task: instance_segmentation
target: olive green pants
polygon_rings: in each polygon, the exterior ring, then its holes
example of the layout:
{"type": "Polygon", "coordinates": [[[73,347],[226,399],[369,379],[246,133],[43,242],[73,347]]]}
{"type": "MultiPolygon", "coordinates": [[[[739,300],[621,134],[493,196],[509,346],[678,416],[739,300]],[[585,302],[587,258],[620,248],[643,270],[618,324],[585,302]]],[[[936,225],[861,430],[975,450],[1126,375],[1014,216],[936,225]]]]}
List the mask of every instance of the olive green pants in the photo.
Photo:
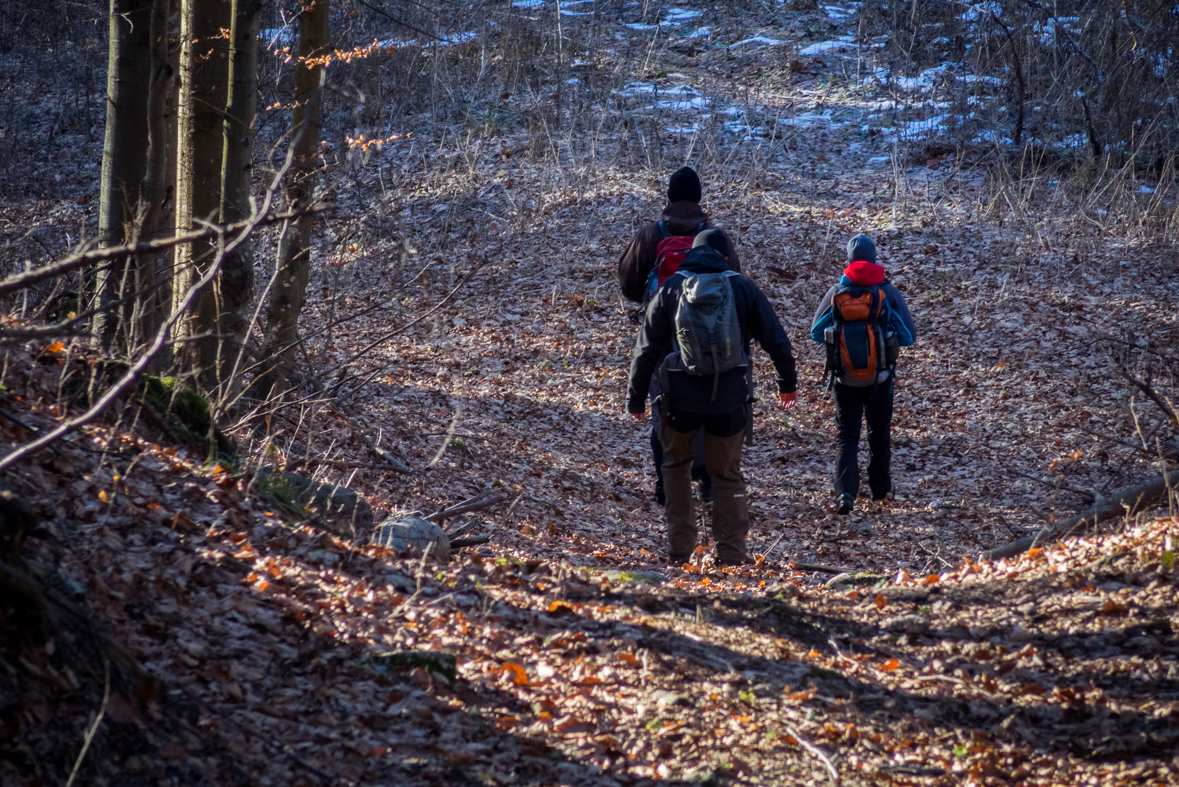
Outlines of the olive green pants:
{"type": "MultiPolygon", "coordinates": [[[[735,424],[736,415],[715,416],[680,413],[672,411],[661,429],[661,441],[664,452],[663,473],[666,498],[665,511],[671,555],[679,557],[690,555],[697,545],[697,531],[692,490],[691,472],[696,434],[703,427],[705,464],[712,479],[713,504],[712,529],[719,563],[738,564],[744,562],[749,521],[744,481],[740,468],[744,431],[744,423],[735,424]],[[709,432],[714,423],[716,432],[729,432],[733,424],[743,427],[733,435],[722,437],[709,432]],[[677,431],[677,426],[688,431],[677,431]]],[[[745,419],[742,410],[740,423],[745,419]]]]}

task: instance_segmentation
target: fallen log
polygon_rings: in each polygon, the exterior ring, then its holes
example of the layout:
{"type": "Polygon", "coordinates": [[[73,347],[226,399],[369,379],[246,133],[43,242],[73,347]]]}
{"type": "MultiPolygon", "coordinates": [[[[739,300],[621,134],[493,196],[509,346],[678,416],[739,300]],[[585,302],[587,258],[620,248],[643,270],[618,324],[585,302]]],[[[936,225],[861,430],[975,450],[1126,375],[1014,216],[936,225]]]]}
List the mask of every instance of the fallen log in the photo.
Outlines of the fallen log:
{"type": "Polygon", "coordinates": [[[853,574],[857,572],[857,569],[831,566],[823,564],[818,564],[799,562],[793,564],[795,570],[834,574],[853,574]]]}
{"type": "Polygon", "coordinates": [[[475,537],[461,538],[451,541],[450,545],[452,549],[456,549],[489,543],[491,539],[490,535],[475,537]]]}
{"type": "Polygon", "coordinates": [[[439,523],[447,519],[462,514],[482,510],[503,501],[503,496],[494,492],[482,492],[460,503],[441,511],[422,517],[427,521],[439,523]]]}
{"type": "Polygon", "coordinates": [[[1108,520],[1125,514],[1132,515],[1159,506],[1167,501],[1170,489],[1167,477],[1161,477],[1146,483],[1120,490],[1108,499],[1091,507],[1082,513],[1061,522],[1049,525],[1034,535],[1022,538],[1003,546],[982,553],[978,559],[992,561],[1017,555],[1035,546],[1060,539],[1082,526],[1108,520]]]}

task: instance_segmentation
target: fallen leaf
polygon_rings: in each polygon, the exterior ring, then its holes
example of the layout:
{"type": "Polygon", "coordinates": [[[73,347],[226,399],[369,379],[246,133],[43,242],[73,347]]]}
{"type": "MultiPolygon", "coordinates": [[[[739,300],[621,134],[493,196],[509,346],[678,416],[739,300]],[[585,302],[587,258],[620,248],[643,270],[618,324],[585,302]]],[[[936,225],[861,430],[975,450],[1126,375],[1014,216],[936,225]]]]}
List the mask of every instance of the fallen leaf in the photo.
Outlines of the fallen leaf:
{"type": "Polygon", "coordinates": [[[526,672],[522,665],[513,662],[509,662],[502,665],[501,669],[501,673],[506,672],[511,673],[513,677],[513,684],[520,686],[529,686],[530,682],[526,672]]]}

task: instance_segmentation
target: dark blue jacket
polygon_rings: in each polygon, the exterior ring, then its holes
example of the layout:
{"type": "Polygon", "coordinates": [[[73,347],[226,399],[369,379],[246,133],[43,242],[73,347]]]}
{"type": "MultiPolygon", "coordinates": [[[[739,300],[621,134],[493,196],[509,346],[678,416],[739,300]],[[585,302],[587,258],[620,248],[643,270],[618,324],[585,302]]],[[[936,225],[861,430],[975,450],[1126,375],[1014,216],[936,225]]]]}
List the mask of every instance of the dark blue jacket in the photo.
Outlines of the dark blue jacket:
{"type": "MultiPolygon", "coordinates": [[[[885,280],[879,284],[889,308],[889,327],[895,332],[901,347],[915,344],[916,330],[912,318],[903,297],[894,285],[885,280]]],[[[839,284],[831,287],[822,300],[816,312],[810,334],[813,340],[820,343],[825,343],[825,329],[833,324],[834,320],[832,313],[832,298],[838,287],[858,284],[844,275],[839,284]]]]}

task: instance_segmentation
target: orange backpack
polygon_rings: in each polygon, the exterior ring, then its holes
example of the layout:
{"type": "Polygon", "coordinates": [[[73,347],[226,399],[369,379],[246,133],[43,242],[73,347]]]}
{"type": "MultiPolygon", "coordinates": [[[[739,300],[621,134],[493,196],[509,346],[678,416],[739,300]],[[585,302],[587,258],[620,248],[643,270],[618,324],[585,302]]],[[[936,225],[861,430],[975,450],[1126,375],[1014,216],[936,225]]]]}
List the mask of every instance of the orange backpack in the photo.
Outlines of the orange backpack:
{"type": "Polygon", "coordinates": [[[833,325],[826,329],[827,365],[826,373],[843,385],[855,387],[873,386],[888,379],[896,359],[895,340],[888,329],[889,313],[886,296],[879,286],[844,285],[838,288],[832,296],[833,325]]]}

